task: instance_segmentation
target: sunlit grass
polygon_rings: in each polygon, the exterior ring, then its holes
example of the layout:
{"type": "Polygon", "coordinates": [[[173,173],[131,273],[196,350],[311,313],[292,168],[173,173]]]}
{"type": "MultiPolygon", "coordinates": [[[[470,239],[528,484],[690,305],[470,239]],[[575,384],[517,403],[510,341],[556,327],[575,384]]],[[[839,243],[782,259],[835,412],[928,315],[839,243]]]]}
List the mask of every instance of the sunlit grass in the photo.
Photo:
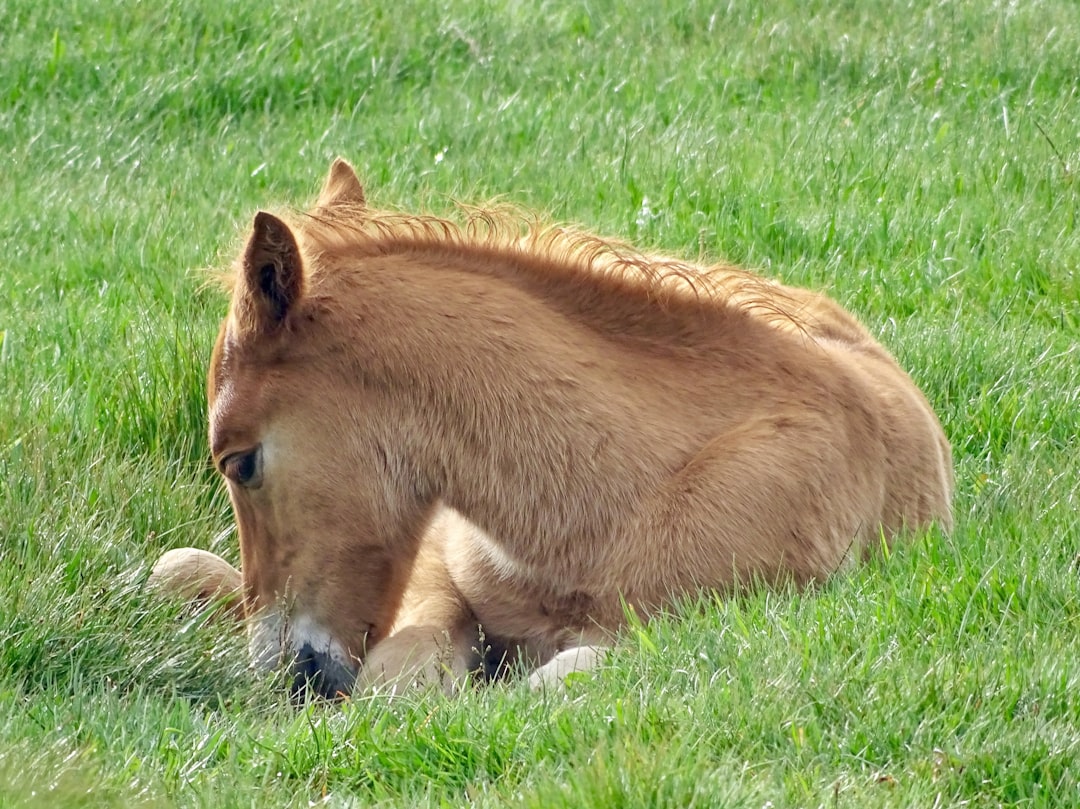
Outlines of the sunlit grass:
{"type": "Polygon", "coordinates": [[[1080,302],[1078,214],[1080,10],[1071,1],[752,4],[443,2],[78,4],[13,1],[4,6],[0,84],[0,235],[5,263],[0,273],[0,806],[445,806],[1061,806],[1080,805],[1080,508],[1080,302]],[[770,592],[684,605],[659,622],[630,630],[604,670],[572,681],[566,694],[535,695],[511,684],[450,699],[429,695],[294,708],[277,685],[247,671],[241,638],[150,598],[143,588],[148,567],[165,548],[197,544],[237,561],[228,505],[207,461],[203,373],[224,302],[200,272],[225,260],[254,209],[308,200],[334,155],[356,163],[376,204],[413,209],[500,198],[690,258],[727,257],[789,282],[824,289],[855,310],[912,373],[939,412],[957,454],[956,531],[932,532],[810,593],[770,592]]]}

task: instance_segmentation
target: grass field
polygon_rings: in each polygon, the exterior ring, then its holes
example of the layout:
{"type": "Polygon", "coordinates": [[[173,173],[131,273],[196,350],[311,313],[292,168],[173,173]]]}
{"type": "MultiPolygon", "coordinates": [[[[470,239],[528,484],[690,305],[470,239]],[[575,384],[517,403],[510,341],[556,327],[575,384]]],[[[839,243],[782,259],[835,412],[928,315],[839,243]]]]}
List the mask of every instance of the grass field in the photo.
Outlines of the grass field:
{"type": "Polygon", "coordinates": [[[1080,234],[1080,7],[1073,0],[715,3],[667,0],[564,2],[377,0],[363,4],[185,0],[145,3],[0,0],[0,563],[0,807],[263,806],[785,807],[1080,806],[1080,234]],[[207,460],[203,375],[225,300],[204,286],[201,269],[226,261],[256,207],[310,200],[334,155],[353,160],[377,205],[447,211],[453,200],[504,199],[685,257],[727,257],[789,282],[826,290],[859,314],[929,394],[955,447],[957,526],[950,537],[933,530],[813,593],[767,592],[684,606],[668,619],[630,630],[606,667],[555,696],[508,685],[451,698],[429,695],[294,709],[278,685],[248,672],[241,640],[150,598],[142,586],[151,563],[166,548],[195,544],[237,560],[228,502],[207,460]]]}

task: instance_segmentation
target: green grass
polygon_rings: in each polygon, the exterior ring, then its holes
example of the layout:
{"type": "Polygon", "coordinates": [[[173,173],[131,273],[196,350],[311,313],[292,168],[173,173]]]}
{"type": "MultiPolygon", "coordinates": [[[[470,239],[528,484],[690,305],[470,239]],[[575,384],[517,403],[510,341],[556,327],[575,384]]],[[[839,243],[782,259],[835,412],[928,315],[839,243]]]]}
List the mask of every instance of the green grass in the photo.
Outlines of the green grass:
{"type": "Polygon", "coordinates": [[[1080,273],[1080,78],[1080,8],[1071,0],[1008,2],[639,2],[544,3],[413,0],[308,4],[237,2],[79,3],[0,0],[0,246],[0,806],[328,806],[879,807],[1080,805],[1080,273]],[[825,289],[858,313],[928,392],[956,449],[958,526],[950,537],[934,531],[812,593],[759,592],[726,602],[685,604],[664,620],[630,630],[605,669],[574,681],[565,695],[535,695],[513,684],[448,699],[430,695],[293,709],[278,684],[247,672],[242,640],[151,599],[142,586],[150,564],[165,548],[194,544],[237,559],[227,501],[207,461],[203,373],[225,300],[203,286],[202,268],[226,261],[256,207],[310,200],[333,156],[352,159],[379,205],[447,210],[452,200],[506,199],[680,255],[726,257],[790,282],[825,289]]]}

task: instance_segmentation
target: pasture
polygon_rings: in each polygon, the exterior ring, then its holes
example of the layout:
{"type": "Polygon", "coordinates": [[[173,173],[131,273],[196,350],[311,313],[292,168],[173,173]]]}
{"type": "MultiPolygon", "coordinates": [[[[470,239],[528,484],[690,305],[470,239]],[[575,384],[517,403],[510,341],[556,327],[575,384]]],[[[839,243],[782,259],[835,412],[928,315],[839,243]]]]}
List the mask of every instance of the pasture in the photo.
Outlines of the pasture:
{"type": "Polygon", "coordinates": [[[12,0],[2,5],[0,96],[0,642],[0,806],[515,806],[790,807],[1067,806],[1080,804],[1080,241],[1075,224],[1080,203],[1080,10],[1073,2],[668,3],[457,3],[414,0],[314,4],[189,2],[68,4],[12,0]],[[630,627],[604,669],[573,678],[564,694],[535,694],[514,683],[447,698],[433,693],[293,707],[281,683],[249,672],[242,637],[151,598],[143,586],[150,566],[164,549],[193,544],[238,561],[230,508],[206,447],[205,367],[226,302],[202,271],[231,258],[255,208],[313,198],[332,157],[351,159],[377,205],[449,212],[453,201],[503,200],[690,259],[723,257],[790,284],[826,291],[857,314],[925,390],[952,442],[956,466],[955,531],[915,534],[890,553],[806,593],[783,590],[685,604],[661,621],[630,627]]]}

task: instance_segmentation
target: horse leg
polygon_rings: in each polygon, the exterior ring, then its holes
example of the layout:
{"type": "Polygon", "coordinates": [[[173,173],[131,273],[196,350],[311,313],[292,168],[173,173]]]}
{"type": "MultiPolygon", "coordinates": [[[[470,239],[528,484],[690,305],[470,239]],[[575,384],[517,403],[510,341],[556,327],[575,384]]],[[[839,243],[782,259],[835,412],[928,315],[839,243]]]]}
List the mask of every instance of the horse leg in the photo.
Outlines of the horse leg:
{"type": "Polygon", "coordinates": [[[547,662],[536,669],[530,674],[528,681],[531,689],[537,691],[562,687],[567,677],[576,673],[589,671],[597,667],[603,657],[606,647],[595,645],[584,645],[568,648],[558,653],[547,662]]]}
{"type": "Polygon", "coordinates": [[[628,557],[621,574],[629,592],[657,604],[672,592],[688,593],[699,587],[720,588],[748,585],[759,579],[771,584],[787,580],[799,584],[825,579],[878,532],[886,486],[883,464],[876,464],[866,436],[838,428],[820,415],[791,411],[764,415],[714,438],[663,486],[644,514],[643,535],[654,538],[636,557],[628,557]]]}
{"type": "Polygon", "coordinates": [[[212,604],[218,605],[216,615],[228,615],[239,620],[244,619],[244,611],[240,571],[215,554],[196,548],[185,547],[171,550],[162,555],[154,566],[147,582],[147,587],[171,598],[181,600],[200,608],[212,604]]]}
{"type": "Polygon", "coordinates": [[[363,664],[359,679],[360,688],[388,687],[394,692],[411,687],[438,687],[450,694],[482,663],[479,628],[475,616],[449,576],[443,557],[442,537],[437,519],[423,540],[393,628],[388,636],[370,649],[363,664]]]}

